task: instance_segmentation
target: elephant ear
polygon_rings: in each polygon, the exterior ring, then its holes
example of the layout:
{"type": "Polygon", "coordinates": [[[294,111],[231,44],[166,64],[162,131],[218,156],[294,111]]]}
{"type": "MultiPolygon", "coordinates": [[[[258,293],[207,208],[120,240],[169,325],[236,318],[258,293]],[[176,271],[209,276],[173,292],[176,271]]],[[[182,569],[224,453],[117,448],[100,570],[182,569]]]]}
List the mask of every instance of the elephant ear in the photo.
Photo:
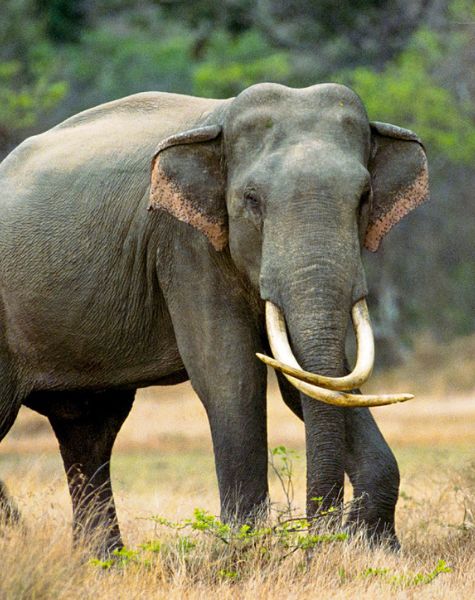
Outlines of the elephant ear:
{"type": "Polygon", "coordinates": [[[424,148],[418,137],[413,132],[385,123],[371,122],[372,142],[372,151],[369,163],[369,169],[372,179],[373,200],[364,242],[366,248],[374,252],[378,249],[381,240],[396,223],[429,197],[427,160],[424,148]]]}
{"type": "Polygon", "coordinates": [[[225,204],[225,177],[221,146],[221,127],[216,124],[182,132],[168,137],[159,144],[152,160],[149,210],[161,209],[202,232],[217,251],[223,250],[228,242],[227,214],[225,204]]]}

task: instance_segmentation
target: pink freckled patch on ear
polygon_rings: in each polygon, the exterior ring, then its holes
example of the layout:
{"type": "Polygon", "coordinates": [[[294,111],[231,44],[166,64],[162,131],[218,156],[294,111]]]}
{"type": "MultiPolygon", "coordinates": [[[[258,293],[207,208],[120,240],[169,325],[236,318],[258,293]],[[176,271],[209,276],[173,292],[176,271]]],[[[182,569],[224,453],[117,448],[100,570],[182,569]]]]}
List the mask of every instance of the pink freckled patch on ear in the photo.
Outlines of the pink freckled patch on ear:
{"type": "Polygon", "coordinates": [[[214,248],[218,251],[224,250],[228,242],[227,228],[218,219],[214,220],[200,212],[182,193],[178,185],[162,171],[159,164],[160,156],[158,156],[153,164],[152,169],[149,205],[149,209],[160,209],[164,210],[175,217],[179,220],[192,226],[201,231],[208,239],[214,248]]]}
{"type": "Polygon", "coordinates": [[[382,239],[389,231],[396,224],[407,214],[427,199],[429,194],[427,164],[425,164],[412,184],[411,184],[396,194],[392,203],[389,209],[385,214],[369,225],[366,233],[364,245],[370,251],[375,252],[378,248],[382,239]]]}

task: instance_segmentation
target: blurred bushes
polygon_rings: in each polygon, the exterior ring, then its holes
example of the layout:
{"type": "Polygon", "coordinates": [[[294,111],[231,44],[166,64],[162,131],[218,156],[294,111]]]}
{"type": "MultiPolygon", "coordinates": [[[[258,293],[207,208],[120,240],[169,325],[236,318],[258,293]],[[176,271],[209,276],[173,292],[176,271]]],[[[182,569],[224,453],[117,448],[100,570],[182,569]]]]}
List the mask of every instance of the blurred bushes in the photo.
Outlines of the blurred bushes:
{"type": "Polygon", "coordinates": [[[228,32],[220,30],[211,36],[203,59],[197,66],[194,72],[193,83],[193,91],[196,95],[224,98],[236,95],[243,89],[257,82],[270,80],[277,82],[286,83],[291,71],[289,58],[284,51],[275,51],[258,30],[249,30],[237,37],[233,37],[228,32]]]}
{"type": "Polygon", "coordinates": [[[374,316],[380,340],[387,342],[389,358],[403,354],[403,345],[416,329],[428,329],[441,339],[475,330],[475,269],[473,257],[474,220],[473,191],[475,185],[474,42],[475,7],[470,0],[343,0],[338,3],[312,0],[195,0],[104,0],[100,2],[56,0],[3,0],[0,24],[0,154],[5,154],[14,144],[80,110],[128,94],[146,90],[158,90],[217,97],[231,96],[257,81],[272,81],[303,87],[321,81],[339,81],[350,85],[362,96],[371,118],[414,129],[426,144],[431,170],[432,202],[416,211],[388,236],[379,255],[367,258],[374,316]]]}
{"type": "Polygon", "coordinates": [[[144,29],[134,24],[124,29],[119,22],[104,23],[95,29],[84,33],[81,44],[67,49],[67,70],[65,74],[75,91],[74,112],[102,102],[138,92],[158,89],[165,91],[180,93],[191,93],[193,78],[193,66],[191,54],[193,37],[176,24],[157,21],[157,26],[144,29]]]}
{"type": "Polygon", "coordinates": [[[44,25],[34,14],[32,2],[28,0],[3,0],[0,22],[0,155],[4,153],[35,127],[41,127],[41,119],[65,98],[69,83],[62,78],[55,57],[57,51],[48,39],[44,25]]]}
{"type": "Polygon", "coordinates": [[[351,86],[363,99],[370,118],[395,123],[403,123],[405,127],[414,129],[431,152],[455,162],[470,163],[475,160],[475,125],[473,119],[473,107],[469,101],[459,101],[451,91],[441,86],[437,80],[437,70],[439,65],[447,59],[447,51],[457,52],[456,46],[448,50],[438,34],[422,28],[410,41],[407,48],[393,61],[389,62],[381,72],[367,67],[358,67],[349,73],[344,82],[351,86]]]}

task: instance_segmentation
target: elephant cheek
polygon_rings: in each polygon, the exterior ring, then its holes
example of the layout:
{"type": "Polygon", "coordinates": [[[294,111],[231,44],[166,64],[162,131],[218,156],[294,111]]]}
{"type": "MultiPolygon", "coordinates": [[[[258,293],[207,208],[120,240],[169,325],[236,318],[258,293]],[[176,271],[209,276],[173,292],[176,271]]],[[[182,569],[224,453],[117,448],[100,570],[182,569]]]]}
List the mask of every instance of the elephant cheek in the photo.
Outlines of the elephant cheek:
{"type": "Polygon", "coordinates": [[[260,233],[255,228],[252,224],[239,221],[234,222],[230,220],[229,231],[229,244],[231,256],[236,267],[247,276],[253,286],[259,290],[259,282],[261,267],[262,246],[260,233]]]}

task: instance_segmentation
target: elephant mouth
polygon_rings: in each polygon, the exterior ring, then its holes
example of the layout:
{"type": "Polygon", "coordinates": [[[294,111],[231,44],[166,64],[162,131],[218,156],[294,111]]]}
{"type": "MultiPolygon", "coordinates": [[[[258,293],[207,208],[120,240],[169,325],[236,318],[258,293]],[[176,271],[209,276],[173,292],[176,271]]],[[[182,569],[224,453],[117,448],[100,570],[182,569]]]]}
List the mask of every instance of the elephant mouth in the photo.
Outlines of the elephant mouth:
{"type": "Polygon", "coordinates": [[[371,375],[374,363],[374,340],[367,305],[364,298],[355,303],[352,309],[352,318],[357,344],[357,358],[355,366],[352,372],[342,377],[332,377],[311,373],[302,369],[292,351],[288,337],[284,316],[281,310],[270,301],[266,301],[266,327],[273,358],[257,352],[257,357],[266,364],[283,374],[294,387],[307,396],[332,405],[348,407],[367,407],[387,405],[406,401],[415,397],[410,394],[391,394],[375,395],[353,394],[347,391],[357,388],[367,381],[371,375]]]}

